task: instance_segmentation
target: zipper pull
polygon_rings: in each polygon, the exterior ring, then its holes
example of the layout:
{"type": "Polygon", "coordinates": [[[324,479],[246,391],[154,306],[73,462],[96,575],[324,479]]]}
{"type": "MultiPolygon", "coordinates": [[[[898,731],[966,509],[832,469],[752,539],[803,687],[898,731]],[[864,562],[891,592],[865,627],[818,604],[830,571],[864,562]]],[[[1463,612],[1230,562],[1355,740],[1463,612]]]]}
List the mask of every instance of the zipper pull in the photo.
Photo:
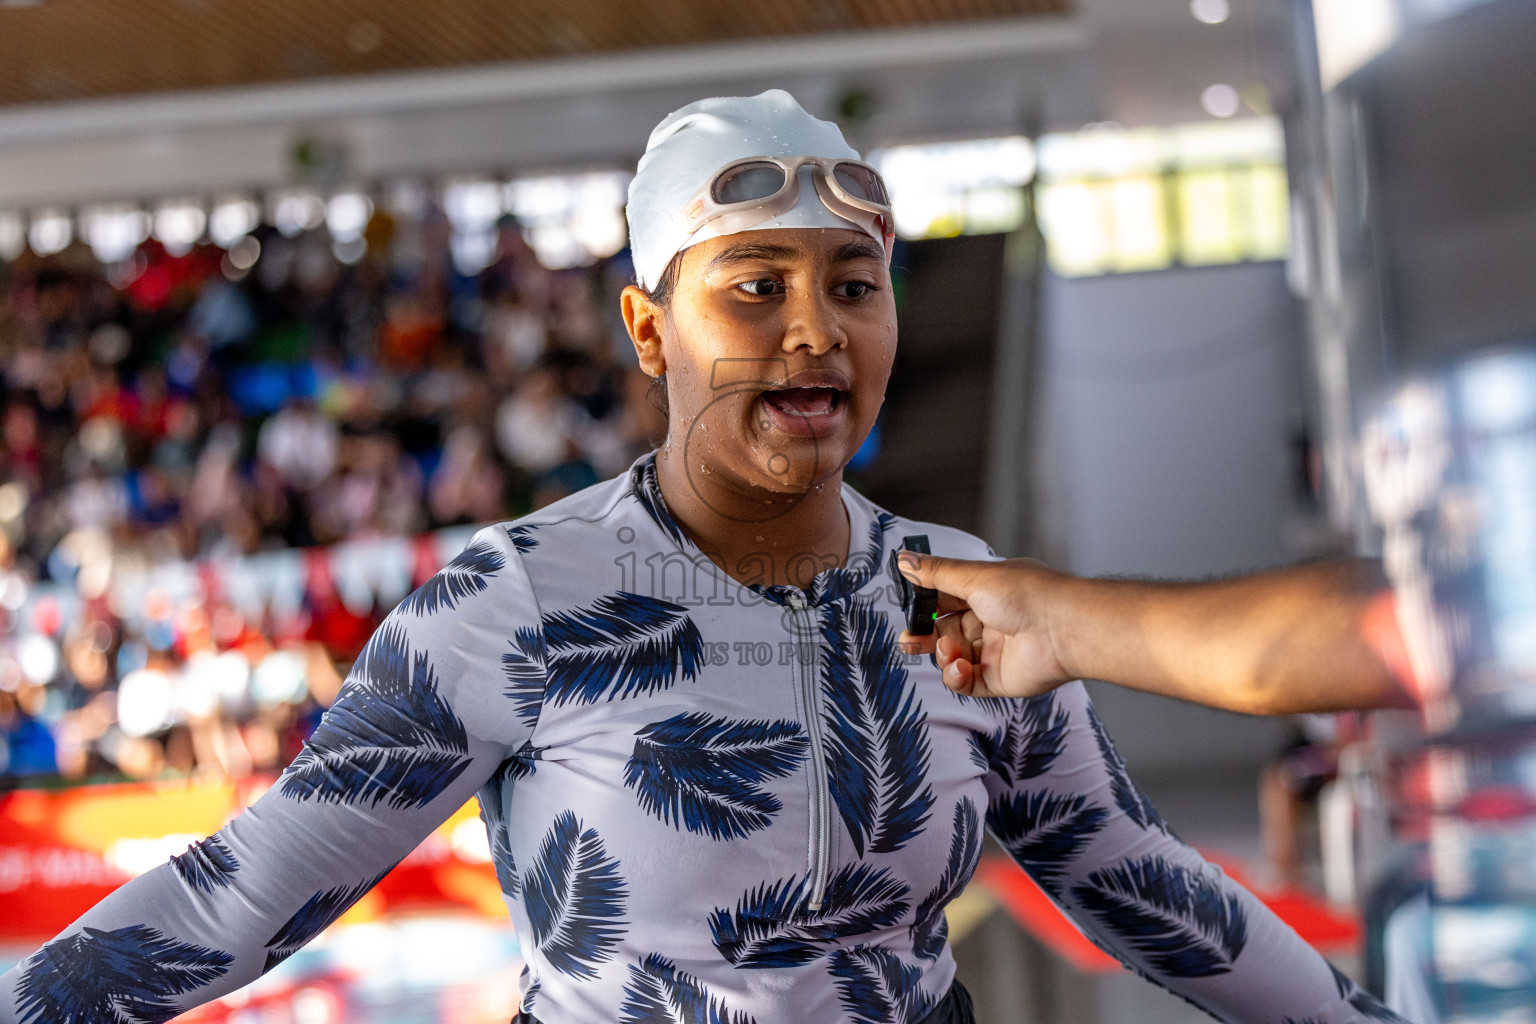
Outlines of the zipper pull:
{"type": "Polygon", "coordinates": [[[785,596],[786,601],[794,610],[799,611],[804,610],[806,606],[806,600],[802,592],[796,588],[788,592],[785,596]]]}

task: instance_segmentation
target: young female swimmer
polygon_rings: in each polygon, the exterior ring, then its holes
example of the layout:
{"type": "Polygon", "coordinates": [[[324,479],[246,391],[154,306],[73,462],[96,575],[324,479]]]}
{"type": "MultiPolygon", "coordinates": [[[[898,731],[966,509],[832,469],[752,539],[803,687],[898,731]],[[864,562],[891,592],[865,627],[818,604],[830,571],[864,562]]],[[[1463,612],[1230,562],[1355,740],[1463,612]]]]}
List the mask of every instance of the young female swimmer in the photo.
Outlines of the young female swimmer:
{"type": "Polygon", "coordinates": [[[248,811],[180,856],[124,886],[0,981],[0,1022],[38,1024],[156,1021],[250,981],[314,937],[472,795],[478,794],[502,888],[530,964],[520,1020],[562,1024],[617,1022],[962,1024],[972,1018],[945,936],[943,909],[972,875],[985,825],[1088,933],[1129,967],[1223,1019],[1268,1024],[1394,1020],[1248,894],[1176,838],[1131,782],[1079,684],[1027,702],[960,698],[925,658],[894,651],[901,616],[883,565],[903,534],[926,533],[936,554],[977,559],[991,554],[981,540],[954,529],[904,520],[872,504],[840,479],[880,408],[897,338],[888,267],[892,230],[882,185],[837,132],[776,89],[754,97],[704,99],[672,114],[654,131],[631,187],[628,210],[639,287],[625,290],[622,307],[643,369],[667,379],[669,439],[626,472],[515,522],[482,529],[462,554],[386,617],[302,754],[248,811]]]}
{"type": "Polygon", "coordinates": [[[977,697],[1034,697],[1072,679],[1092,678],[1236,712],[1273,714],[1415,707],[1417,702],[1404,681],[1413,675],[1393,618],[1390,593],[1378,562],[1367,559],[1329,561],[1215,581],[1177,582],[1079,578],[1030,560],[976,561],[902,553],[902,571],[914,584],[939,590],[939,616],[932,636],[898,638],[906,651],[935,652],[945,683],[957,692],[977,697]]]}

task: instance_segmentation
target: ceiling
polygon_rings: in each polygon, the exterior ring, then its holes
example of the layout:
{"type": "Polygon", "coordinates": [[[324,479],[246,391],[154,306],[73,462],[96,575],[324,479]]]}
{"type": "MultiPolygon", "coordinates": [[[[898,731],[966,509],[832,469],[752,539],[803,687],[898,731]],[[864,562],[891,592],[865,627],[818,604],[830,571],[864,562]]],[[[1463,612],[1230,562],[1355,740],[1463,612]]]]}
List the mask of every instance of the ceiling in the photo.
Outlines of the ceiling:
{"type": "Polygon", "coordinates": [[[1287,10],[1307,0],[1231,0],[1227,22],[1202,25],[1191,13],[1191,0],[772,0],[757,6],[721,0],[108,0],[0,0],[0,210],[257,191],[303,183],[323,189],[398,178],[632,166],[659,118],[700,96],[749,94],[772,87],[789,89],[812,114],[837,120],[859,150],[896,142],[1071,130],[1088,123],[1162,124],[1205,119],[1200,92],[1213,82],[1262,83],[1283,110],[1288,77],[1287,10]],[[301,149],[323,155],[323,178],[295,163],[301,149]]]}
{"type": "Polygon", "coordinates": [[[248,85],[614,53],[631,49],[663,48],[1069,13],[1073,0],[773,0],[760,6],[699,0],[336,0],[0,0],[0,106],[248,85]]]}

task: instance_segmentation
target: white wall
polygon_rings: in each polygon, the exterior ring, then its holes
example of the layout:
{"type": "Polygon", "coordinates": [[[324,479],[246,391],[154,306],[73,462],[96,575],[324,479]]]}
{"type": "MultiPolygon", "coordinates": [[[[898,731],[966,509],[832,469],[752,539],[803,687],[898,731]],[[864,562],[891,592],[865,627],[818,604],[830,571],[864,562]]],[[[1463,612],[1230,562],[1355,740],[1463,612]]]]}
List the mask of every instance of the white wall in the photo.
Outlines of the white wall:
{"type": "MultiPolygon", "coordinates": [[[[1280,263],[1265,263],[1074,279],[1048,278],[1043,289],[1043,522],[1048,558],[1073,571],[1093,575],[1132,574],[1187,578],[1272,566],[1288,560],[1281,537],[1289,504],[1287,435],[1299,411],[1301,360],[1300,321],[1280,263]]],[[[1273,753],[1281,737],[1280,723],[1231,715],[1095,684],[1095,700],[1132,769],[1145,776],[1256,765],[1273,753]]]]}

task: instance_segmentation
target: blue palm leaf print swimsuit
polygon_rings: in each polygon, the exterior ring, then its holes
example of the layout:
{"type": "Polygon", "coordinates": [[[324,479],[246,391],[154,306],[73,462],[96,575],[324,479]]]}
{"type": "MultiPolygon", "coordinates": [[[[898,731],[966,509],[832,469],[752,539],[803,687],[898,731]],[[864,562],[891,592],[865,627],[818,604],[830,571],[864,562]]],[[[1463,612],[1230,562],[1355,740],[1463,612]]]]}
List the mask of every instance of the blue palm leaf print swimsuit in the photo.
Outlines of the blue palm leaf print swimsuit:
{"type": "Polygon", "coordinates": [[[523,1009],[544,1024],[688,1021],[916,1024],[946,996],[955,972],[942,912],[974,872],[985,826],[1089,936],[1129,967],[1225,1021],[1352,1023],[1392,1018],[1255,900],[1174,835],[1131,781],[1078,682],[1028,701],[966,699],[947,690],[931,660],[894,650],[903,617],[885,559],[904,534],[926,533],[936,555],[995,558],[982,540],[954,529],[897,518],[843,485],[853,541],[848,565],[819,572],[809,589],[737,583],[701,554],[666,511],[649,452],[624,473],[515,522],[485,528],[442,573],[394,610],[372,637],[305,749],[267,793],[203,844],[128,883],[0,980],[2,1024],[98,1024],[158,1021],[247,983],[320,933],[467,799],[478,794],[502,890],[530,963],[523,1009]]]}

